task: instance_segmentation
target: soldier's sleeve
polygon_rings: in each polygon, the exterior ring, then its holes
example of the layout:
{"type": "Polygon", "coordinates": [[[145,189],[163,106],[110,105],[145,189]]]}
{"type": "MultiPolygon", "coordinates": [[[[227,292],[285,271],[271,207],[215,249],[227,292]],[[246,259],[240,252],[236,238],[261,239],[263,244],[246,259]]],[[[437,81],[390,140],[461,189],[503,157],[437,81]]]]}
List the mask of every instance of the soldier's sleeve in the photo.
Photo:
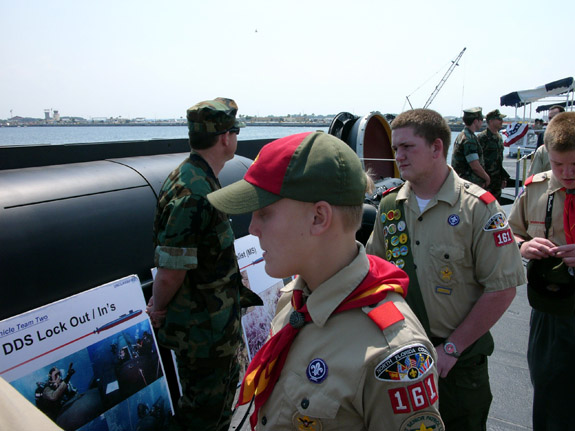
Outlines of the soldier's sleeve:
{"type": "Polygon", "coordinates": [[[383,224],[381,221],[382,203],[380,202],[378,209],[377,216],[374,222],[373,230],[366,244],[366,253],[378,256],[386,260],[386,253],[385,236],[383,230],[383,224]]]}
{"type": "Polygon", "coordinates": [[[165,210],[169,212],[165,218],[165,224],[158,235],[159,241],[155,251],[155,262],[158,267],[170,269],[182,269],[189,270],[197,268],[197,250],[200,238],[209,223],[212,208],[204,197],[194,195],[189,195],[173,201],[165,210]]]}
{"type": "Polygon", "coordinates": [[[506,214],[495,200],[487,204],[479,199],[469,204],[473,212],[473,249],[475,276],[478,282],[485,288],[485,292],[496,291],[518,286],[526,283],[524,267],[511,229],[506,214]]]}
{"type": "Polygon", "coordinates": [[[469,164],[475,160],[479,160],[479,141],[476,139],[466,139],[463,145],[463,152],[466,160],[469,164]]]}
{"type": "Polygon", "coordinates": [[[410,430],[431,429],[440,430],[444,429],[438,408],[438,375],[436,365],[436,352],[424,333],[423,329],[404,301],[397,304],[392,302],[383,303],[388,308],[398,307],[394,310],[386,310],[382,313],[384,321],[397,312],[403,318],[387,327],[383,324],[383,335],[389,343],[389,348],[381,353],[367,368],[363,390],[364,421],[367,429],[371,431],[388,430],[410,430]]]}

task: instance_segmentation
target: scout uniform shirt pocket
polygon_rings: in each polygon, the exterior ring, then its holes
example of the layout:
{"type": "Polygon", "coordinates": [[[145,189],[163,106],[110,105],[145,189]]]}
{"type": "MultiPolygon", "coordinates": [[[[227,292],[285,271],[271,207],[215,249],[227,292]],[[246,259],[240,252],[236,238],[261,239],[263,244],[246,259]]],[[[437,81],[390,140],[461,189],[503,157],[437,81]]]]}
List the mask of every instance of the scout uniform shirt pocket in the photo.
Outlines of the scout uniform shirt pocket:
{"type": "Polygon", "coordinates": [[[464,273],[465,257],[465,252],[463,248],[457,245],[447,244],[431,245],[429,249],[429,254],[431,262],[431,273],[426,274],[424,278],[428,278],[435,292],[451,295],[452,289],[461,283],[462,278],[461,274],[464,273]]]}
{"type": "Polygon", "coordinates": [[[307,430],[336,429],[346,429],[353,425],[357,428],[357,424],[350,416],[346,419],[345,415],[338,414],[341,404],[334,398],[338,395],[336,388],[330,388],[323,384],[313,383],[308,379],[288,370],[282,378],[284,382],[281,398],[281,407],[268,405],[269,411],[260,411],[260,425],[267,421],[267,426],[257,428],[273,430],[277,428],[286,429],[285,424],[291,424],[294,430],[303,429],[307,430]],[[275,415],[278,421],[272,420],[275,415]]]}

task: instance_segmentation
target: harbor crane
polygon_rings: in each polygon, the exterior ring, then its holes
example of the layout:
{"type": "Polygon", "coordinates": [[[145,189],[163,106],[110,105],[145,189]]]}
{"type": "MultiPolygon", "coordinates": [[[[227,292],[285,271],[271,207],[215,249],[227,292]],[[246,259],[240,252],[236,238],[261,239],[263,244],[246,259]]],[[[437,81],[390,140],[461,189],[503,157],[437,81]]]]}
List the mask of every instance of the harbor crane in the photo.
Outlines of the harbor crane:
{"type": "MultiPolygon", "coordinates": [[[[466,46],[463,49],[452,63],[450,66],[425,103],[423,107],[424,109],[428,108],[439,92],[455,68],[455,67],[459,65],[458,63],[461,58],[466,50],[466,46]]],[[[413,108],[409,99],[409,96],[405,96],[412,110],[413,108]]]]}
{"type": "Polygon", "coordinates": [[[459,61],[463,55],[467,47],[464,47],[455,60],[453,60],[449,68],[432,93],[422,108],[428,108],[451,74],[455,68],[458,64],[459,61]]]}

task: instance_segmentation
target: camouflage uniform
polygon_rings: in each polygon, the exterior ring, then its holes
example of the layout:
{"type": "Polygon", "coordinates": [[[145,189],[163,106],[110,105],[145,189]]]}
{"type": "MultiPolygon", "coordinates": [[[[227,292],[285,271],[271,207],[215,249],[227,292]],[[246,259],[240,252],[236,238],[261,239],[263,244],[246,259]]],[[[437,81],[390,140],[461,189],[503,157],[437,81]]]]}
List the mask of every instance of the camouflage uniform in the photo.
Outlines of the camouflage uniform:
{"type": "Polygon", "coordinates": [[[461,178],[469,181],[481,186],[485,184],[484,180],[472,171],[469,163],[475,160],[479,160],[481,166],[485,167],[483,154],[483,150],[476,135],[466,126],[463,131],[457,136],[454,146],[451,164],[456,172],[461,178]]]}
{"type": "Polygon", "coordinates": [[[490,191],[496,198],[500,198],[502,187],[502,182],[507,181],[510,177],[506,170],[503,167],[503,141],[500,135],[492,133],[490,129],[487,129],[477,135],[482,148],[484,161],[484,166],[487,173],[490,177],[490,183],[486,190],[490,191]]]}
{"type": "MultiPolygon", "coordinates": [[[[190,156],[169,175],[160,192],[154,224],[155,244],[155,263],[159,268],[187,270],[184,282],[168,305],[165,323],[158,333],[158,339],[161,345],[174,351],[177,358],[178,371],[183,394],[178,403],[176,418],[186,429],[217,430],[227,430],[231,420],[233,399],[239,378],[239,369],[235,356],[241,341],[240,318],[240,294],[241,278],[237,264],[234,247],[234,236],[227,215],[215,209],[206,199],[207,194],[222,187],[212,169],[203,158],[192,150],[190,156]]],[[[227,127],[235,126],[233,119],[227,127]]]]}

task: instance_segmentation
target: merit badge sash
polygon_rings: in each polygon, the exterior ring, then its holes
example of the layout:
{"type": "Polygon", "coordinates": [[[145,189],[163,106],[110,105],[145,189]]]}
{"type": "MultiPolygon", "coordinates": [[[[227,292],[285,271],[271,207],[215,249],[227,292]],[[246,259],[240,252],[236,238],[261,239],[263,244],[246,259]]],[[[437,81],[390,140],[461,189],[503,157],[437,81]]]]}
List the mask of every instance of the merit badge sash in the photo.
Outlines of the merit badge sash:
{"type": "Polygon", "coordinates": [[[417,316],[422,324],[428,337],[431,337],[430,327],[428,318],[416,273],[408,230],[405,216],[403,202],[396,203],[397,194],[400,188],[399,187],[394,190],[389,192],[383,196],[380,206],[381,210],[379,222],[383,224],[384,239],[386,244],[386,254],[385,259],[394,264],[408,274],[409,278],[409,288],[407,293],[406,300],[417,316]]]}

